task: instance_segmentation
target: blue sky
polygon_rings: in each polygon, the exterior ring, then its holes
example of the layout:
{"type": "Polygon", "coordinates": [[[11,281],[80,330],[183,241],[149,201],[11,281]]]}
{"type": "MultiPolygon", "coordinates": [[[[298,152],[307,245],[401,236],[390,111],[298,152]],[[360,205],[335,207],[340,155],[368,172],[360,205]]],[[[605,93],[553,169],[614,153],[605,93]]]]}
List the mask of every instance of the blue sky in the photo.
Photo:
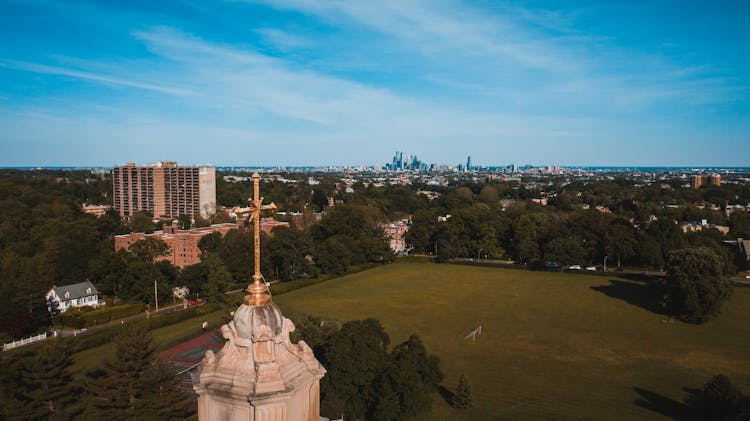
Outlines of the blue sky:
{"type": "Polygon", "coordinates": [[[0,1],[0,166],[110,165],[130,161],[141,163],[170,159],[188,164],[241,165],[338,165],[383,164],[398,150],[417,155],[425,161],[456,164],[470,154],[474,163],[489,164],[749,166],[750,157],[750,2],[625,1],[621,2],[530,1],[526,2],[417,0],[114,1],[0,1]]]}

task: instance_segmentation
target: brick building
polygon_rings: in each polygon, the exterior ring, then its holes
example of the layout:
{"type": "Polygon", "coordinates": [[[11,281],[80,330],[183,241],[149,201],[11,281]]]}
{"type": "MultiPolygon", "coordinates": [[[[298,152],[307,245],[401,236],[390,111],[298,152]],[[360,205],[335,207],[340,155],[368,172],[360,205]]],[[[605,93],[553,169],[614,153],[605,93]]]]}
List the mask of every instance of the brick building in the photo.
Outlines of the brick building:
{"type": "Polygon", "coordinates": [[[112,168],[114,209],[123,217],[128,217],[138,211],[149,211],[157,218],[175,218],[182,214],[207,218],[215,213],[216,197],[215,168],[206,166],[196,167],[182,167],[172,161],[161,161],[143,167],[130,163],[112,168]]]}
{"type": "Polygon", "coordinates": [[[165,225],[162,230],[156,231],[152,233],[133,233],[115,236],[115,251],[128,250],[131,243],[148,238],[154,238],[162,241],[169,245],[169,254],[159,259],[162,260],[168,260],[175,266],[182,268],[200,262],[201,249],[198,246],[200,239],[204,236],[214,232],[219,232],[222,236],[231,230],[241,228],[239,224],[231,223],[215,224],[208,227],[180,230],[175,220],[172,226],[165,225]]]}
{"type": "Polygon", "coordinates": [[[112,208],[112,206],[106,205],[89,205],[85,204],[81,206],[84,213],[92,215],[99,218],[105,215],[108,210],[112,208]]]}
{"type": "Polygon", "coordinates": [[[390,248],[396,253],[401,254],[406,251],[406,245],[404,235],[409,229],[408,220],[399,220],[386,224],[382,226],[385,235],[389,240],[390,248]]]}
{"type": "MultiPolygon", "coordinates": [[[[229,223],[215,224],[207,227],[179,230],[177,220],[170,226],[165,224],[161,230],[150,233],[137,232],[115,236],[115,251],[128,250],[131,244],[147,238],[154,238],[162,241],[169,246],[169,254],[159,259],[169,261],[175,266],[183,268],[200,262],[201,251],[198,245],[202,237],[214,232],[218,232],[223,236],[232,229],[245,229],[253,224],[247,224],[247,220],[242,220],[235,223],[229,223]]],[[[290,227],[288,222],[281,222],[271,217],[261,219],[260,229],[269,235],[273,228],[280,226],[290,227]]]]}
{"type": "Polygon", "coordinates": [[[691,176],[691,188],[697,189],[705,185],[712,185],[720,187],[721,183],[721,176],[715,173],[710,175],[695,175],[691,176]]]}

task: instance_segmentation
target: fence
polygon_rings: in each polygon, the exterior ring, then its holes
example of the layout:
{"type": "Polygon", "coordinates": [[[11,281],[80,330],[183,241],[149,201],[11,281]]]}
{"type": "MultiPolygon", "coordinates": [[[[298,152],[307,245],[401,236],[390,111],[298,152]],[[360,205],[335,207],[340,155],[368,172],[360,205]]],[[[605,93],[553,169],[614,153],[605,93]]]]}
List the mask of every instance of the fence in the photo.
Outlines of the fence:
{"type": "Polygon", "coordinates": [[[38,341],[43,340],[47,338],[47,332],[41,334],[9,343],[3,344],[3,351],[9,350],[14,348],[38,341]]]}

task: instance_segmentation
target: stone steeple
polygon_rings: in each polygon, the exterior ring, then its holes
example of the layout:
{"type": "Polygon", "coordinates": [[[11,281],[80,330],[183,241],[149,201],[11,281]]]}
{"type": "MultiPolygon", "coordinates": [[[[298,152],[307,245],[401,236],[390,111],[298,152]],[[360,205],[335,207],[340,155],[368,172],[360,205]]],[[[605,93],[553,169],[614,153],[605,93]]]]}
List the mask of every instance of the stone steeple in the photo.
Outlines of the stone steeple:
{"type": "Polygon", "coordinates": [[[194,388],[198,396],[198,420],[290,421],[294,420],[319,421],[319,382],[326,371],[316,359],[310,347],[303,341],[292,345],[288,334],[296,329],[292,322],[283,316],[278,307],[274,304],[262,278],[260,267],[260,215],[262,210],[275,209],[275,205],[262,205],[262,200],[259,196],[259,176],[256,172],[253,176],[254,182],[254,197],[250,202],[251,207],[235,209],[236,213],[249,213],[254,226],[255,270],[252,284],[248,286],[244,302],[234,313],[232,321],[221,327],[222,336],[228,340],[219,352],[207,351],[194,378],[194,388]]]}

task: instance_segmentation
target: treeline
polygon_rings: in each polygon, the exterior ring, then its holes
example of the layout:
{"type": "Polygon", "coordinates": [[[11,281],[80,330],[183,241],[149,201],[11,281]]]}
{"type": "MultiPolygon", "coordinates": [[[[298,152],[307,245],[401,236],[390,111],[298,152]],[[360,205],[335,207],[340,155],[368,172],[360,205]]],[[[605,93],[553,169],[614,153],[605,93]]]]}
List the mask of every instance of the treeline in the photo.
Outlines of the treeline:
{"type": "Polygon", "coordinates": [[[128,231],[117,214],[110,213],[99,219],[81,212],[81,205],[86,202],[103,203],[109,202],[110,181],[87,171],[25,171],[5,170],[0,173],[0,276],[0,314],[1,338],[18,337],[48,323],[47,311],[43,296],[52,285],[74,283],[89,280],[96,281],[96,262],[102,255],[113,252],[111,236],[128,231]]]}
{"type": "MultiPolygon", "coordinates": [[[[200,264],[180,270],[166,261],[154,260],[166,252],[163,243],[153,240],[135,243],[129,252],[114,252],[113,235],[137,231],[150,232],[160,228],[162,221],[155,224],[147,213],[137,213],[126,225],[113,210],[100,218],[82,213],[82,203],[111,203],[111,179],[106,175],[94,175],[88,171],[58,171],[46,170],[24,171],[5,170],[0,173],[0,254],[0,339],[8,341],[47,327],[52,323],[43,296],[54,285],[64,285],[90,280],[110,305],[120,302],[139,302],[154,307],[154,281],[157,285],[159,302],[163,305],[172,301],[172,288],[187,285],[191,292],[220,302],[226,289],[248,285],[253,271],[253,251],[251,234],[243,230],[232,231],[223,238],[217,234],[204,237],[200,244],[203,254],[200,264]]],[[[341,205],[330,210],[319,224],[306,224],[305,230],[278,229],[262,240],[263,273],[267,280],[287,280],[316,277],[320,274],[339,274],[358,264],[391,262],[393,256],[379,227],[383,215],[375,210],[356,205],[341,205]]],[[[321,207],[327,205],[327,193],[313,188],[336,189],[330,178],[319,186],[304,186],[309,189],[303,203],[317,196],[321,207]]],[[[220,218],[212,221],[196,220],[193,226],[226,221],[220,218]]],[[[189,218],[179,217],[180,228],[190,228],[189,218]]],[[[271,183],[275,187],[268,193],[281,194],[276,187],[284,183],[271,183]]],[[[220,187],[219,195],[227,193],[220,187]]]]}
{"type": "MultiPolygon", "coordinates": [[[[529,201],[518,201],[501,204],[494,186],[485,184],[443,191],[443,195],[413,214],[411,228],[405,238],[415,252],[436,254],[441,261],[456,257],[477,258],[508,258],[526,264],[553,262],[560,264],[602,264],[606,255],[610,266],[628,265],[664,269],[670,251],[692,246],[709,247],[722,258],[728,273],[737,269],[736,264],[743,264],[729,248],[722,245],[724,239],[734,239],[750,235],[750,215],[737,211],[728,219],[719,212],[699,209],[689,205],[669,207],[627,199],[611,205],[609,209],[596,210],[594,203],[589,210],[563,203],[563,199],[550,200],[545,207],[529,201]],[[730,230],[727,236],[714,229],[683,233],[679,223],[685,221],[698,221],[705,218],[718,224],[726,224],[730,230]],[[443,216],[444,222],[438,222],[438,216],[443,216]]],[[[576,192],[568,192],[561,195],[581,198],[576,192]]]]}

